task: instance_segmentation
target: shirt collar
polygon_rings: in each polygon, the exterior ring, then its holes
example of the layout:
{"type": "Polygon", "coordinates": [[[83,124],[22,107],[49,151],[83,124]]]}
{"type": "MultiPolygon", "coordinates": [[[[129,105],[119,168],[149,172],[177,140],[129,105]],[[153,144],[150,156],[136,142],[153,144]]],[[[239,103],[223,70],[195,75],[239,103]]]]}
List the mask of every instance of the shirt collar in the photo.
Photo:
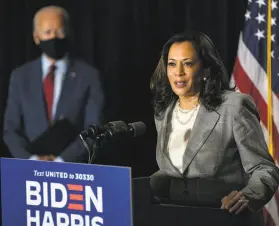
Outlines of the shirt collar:
{"type": "MultiPolygon", "coordinates": [[[[56,73],[57,72],[64,74],[66,73],[68,62],[68,58],[66,55],[64,58],[60,59],[55,62],[56,69],[56,73]]],[[[42,62],[42,68],[43,76],[47,76],[46,75],[48,72],[49,68],[51,65],[51,63],[45,54],[42,54],[41,60],[42,62]]]]}

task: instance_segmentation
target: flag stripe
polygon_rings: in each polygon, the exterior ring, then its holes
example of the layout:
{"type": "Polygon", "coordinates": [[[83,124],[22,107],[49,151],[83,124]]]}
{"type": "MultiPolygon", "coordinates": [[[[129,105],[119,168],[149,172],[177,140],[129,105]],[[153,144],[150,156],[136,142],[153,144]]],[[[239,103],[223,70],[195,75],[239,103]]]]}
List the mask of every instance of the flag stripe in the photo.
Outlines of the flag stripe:
{"type": "MultiPolygon", "coordinates": [[[[268,211],[269,213],[269,215],[265,217],[272,217],[272,218],[276,224],[274,224],[275,226],[279,226],[279,220],[278,222],[279,216],[279,208],[277,208],[277,203],[279,203],[278,197],[279,197],[278,189],[274,196],[270,201],[265,207],[264,210],[268,211]]],[[[268,132],[265,126],[263,124],[262,126],[264,135],[266,140],[268,139],[268,132]]],[[[273,225],[266,224],[264,225],[268,226],[272,226],[273,225]]],[[[277,164],[276,158],[275,161],[277,164]]],[[[277,165],[278,167],[278,164],[277,165]]]]}
{"type": "MultiPolygon", "coordinates": [[[[265,206],[264,210],[266,210],[268,212],[270,217],[272,218],[275,225],[275,226],[279,226],[279,222],[278,219],[279,219],[277,203],[278,203],[274,197],[270,200],[270,202],[265,206]]],[[[266,224],[266,226],[271,226],[268,224],[266,224]]],[[[278,192],[279,191],[275,192],[278,193],[278,192]]]]}
{"type": "MultiPolygon", "coordinates": [[[[238,89],[242,92],[247,93],[251,93],[251,89],[253,94],[249,94],[252,95],[253,99],[256,98],[257,102],[257,107],[261,109],[259,112],[260,114],[260,118],[263,118],[262,114],[266,114],[267,106],[263,107],[260,105],[266,105],[259,93],[256,87],[254,87],[248,76],[247,76],[239,62],[238,58],[237,57],[233,75],[233,79],[234,79],[238,89]],[[260,103],[258,103],[260,99],[261,99],[260,103]],[[265,110],[265,113],[262,111],[265,110]]],[[[274,196],[269,203],[265,206],[264,210],[265,224],[267,226],[279,226],[279,210],[277,207],[277,203],[279,203],[279,196],[278,191],[277,191],[274,196]]],[[[264,135],[266,140],[268,139],[268,133],[266,125],[267,121],[266,119],[265,121],[265,126],[263,121],[261,121],[262,126],[264,135]]],[[[278,132],[274,137],[274,139],[277,145],[278,145],[279,138],[278,137],[278,132]]],[[[278,155],[277,151],[275,154],[278,155]]]]}
{"type": "MultiPolygon", "coordinates": [[[[242,67],[242,65],[237,57],[235,64],[234,70],[233,74],[235,82],[240,91],[251,95],[256,103],[260,116],[260,118],[264,126],[267,128],[267,105],[266,103],[260,94],[259,90],[257,88],[252,82],[245,72],[242,67]]],[[[273,121],[274,137],[274,147],[278,148],[279,142],[279,135],[276,127],[274,122],[273,121]]],[[[275,152],[275,156],[277,160],[278,158],[279,157],[277,152],[275,152]]]]}
{"type": "Polygon", "coordinates": [[[264,213],[265,225],[272,226],[276,226],[276,223],[275,225],[274,221],[269,213],[266,209],[264,209],[264,213]]]}
{"type": "MultiPolygon", "coordinates": [[[[260,94],[266,103],[268,99],[266,90],[268,86],[267,81],[267,76],[265,71],[257,61],[245,44],[243,41],[242,33],[241,32],[239,40],[238,53],[237,55],[241,65],[246,74],[250,79],[253,84],[258,88],[260,94]]],[[[273,119],[276,125],[279,125],[279,100],[277,97],[277,95],[273,93],[273,108],[278,110],[273,110],[274,117],[273,119]]],[[[239,83],[236,84],[239,85],[239,83]]],[[[234,75],[235,77],[235,72],[234,75]]]]}
{"type": "MultiPolygon", "coordinates": [[[[279,204],[279,196],[278,189],[274,196],[274,198],[277,204],[278,202],[279,204]]],[[[278,215],[279,216],[279,210],[277,207],[277,213],[278,215]]],[[[279,217],[278,216],[278,219],[279,219],[279,217]]]]}

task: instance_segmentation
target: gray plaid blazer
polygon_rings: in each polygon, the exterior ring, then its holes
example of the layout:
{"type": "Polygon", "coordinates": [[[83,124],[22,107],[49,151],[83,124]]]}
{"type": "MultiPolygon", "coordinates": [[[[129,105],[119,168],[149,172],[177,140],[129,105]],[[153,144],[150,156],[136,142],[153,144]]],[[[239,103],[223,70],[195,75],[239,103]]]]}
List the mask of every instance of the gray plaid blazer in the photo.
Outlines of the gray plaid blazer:
{"type": "Polygon", "coordinates": [[[228,91],[224,93],[224,101],[220,107],[214,111],[209,111],[202,105],[201,105],[195,122],[188,141],[188,144],[183,157],[184,173],[182,174],[173,166],[165,148],[168,138],[166,131],[175,103],[170,104],[160,118],[155,118],[155,122],[157,131],[157,138],[156,157],[160,172],[171,177],[180,178],[200,178],[211,179],[216,182],[220,181],[224,184],[233,184],[242,185],[242,191],[246,197],[250,200],[249,205],[250,209],[257,210],[263,207],[272,197],[278,187],[279,179],[279,171],[269,153],[259,121],[259,117],[257,109],[251,97],[245,94],[237,92],[228,91]]]}

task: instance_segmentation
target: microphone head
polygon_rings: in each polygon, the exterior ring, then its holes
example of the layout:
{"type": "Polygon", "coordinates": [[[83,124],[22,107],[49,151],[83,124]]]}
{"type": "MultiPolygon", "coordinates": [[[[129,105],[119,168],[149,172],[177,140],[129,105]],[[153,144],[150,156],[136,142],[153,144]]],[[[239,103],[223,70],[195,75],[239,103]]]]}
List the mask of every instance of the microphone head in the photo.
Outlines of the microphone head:
{"type": "Polygon", "coordinates": [[[92,139],[95,139],[97,135],[99,135],[103,130],[103,128],[98,126],[94,124],[90,125],[87,131],[88,137],[92,139]]]}
{"type": "Polygon", "coordinates": [[[140,122],[134,122],[127,125],[131,128],[132,128],[133,132],[133,135],[131,136],[135,137],[140,136],[144,134],[145,134],[146,130],[146,126],[143,122],[139,121],[140,122]]]}
{"type": "Polygon", "coordinates": [[[107,125],[108,128],[113,128],[117,131],[115,132],[121,132],[119,133],[123,132],[127,132],[128,128],[126,123],[122,121],[111,121],[113,122],[109,122],[107,125]]]}
{"type": "Polygon", "coordinates": [[[109,139],[114,137],[115,138],[121,137],[121,136],[125,135],[128,131],[128,127],[126,123],[122,121],[112,121],[114,122],[110,122],[104,127],[106,128],[105,132],[103,136],[109,139]]]}

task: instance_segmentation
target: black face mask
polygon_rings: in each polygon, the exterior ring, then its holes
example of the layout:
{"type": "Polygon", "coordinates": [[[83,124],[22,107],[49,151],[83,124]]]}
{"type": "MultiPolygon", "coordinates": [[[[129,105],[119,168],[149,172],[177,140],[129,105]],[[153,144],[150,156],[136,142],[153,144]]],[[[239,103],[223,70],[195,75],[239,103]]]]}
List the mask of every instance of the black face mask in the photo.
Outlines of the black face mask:
{"type": "Polygon", "coordinates": [[[44,40],[40,40],[40,44],[39,45],[42,51],[48,56],[54,59],[59,59],[65,56],[66,52],[67,54],[69,50],[69,43],[67,38],[60,39],[58,38],[52,38],[54,39],[44,40]]]}

